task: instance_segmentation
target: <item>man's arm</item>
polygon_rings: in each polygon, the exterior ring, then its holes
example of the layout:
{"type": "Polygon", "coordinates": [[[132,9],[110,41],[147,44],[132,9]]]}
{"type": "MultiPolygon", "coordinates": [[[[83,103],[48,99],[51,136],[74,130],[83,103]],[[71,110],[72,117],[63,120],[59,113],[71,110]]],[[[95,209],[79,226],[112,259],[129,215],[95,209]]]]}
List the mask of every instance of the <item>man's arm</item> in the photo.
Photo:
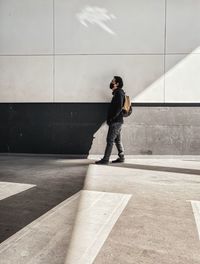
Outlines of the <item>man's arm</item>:
{"type": "Polygon", "coordinates": [[[119,92],[114,96],[113,105],[113,113],[112,120],[113,120],[121,113],[123,106],[124,100],[124,96],[119,92]]]}

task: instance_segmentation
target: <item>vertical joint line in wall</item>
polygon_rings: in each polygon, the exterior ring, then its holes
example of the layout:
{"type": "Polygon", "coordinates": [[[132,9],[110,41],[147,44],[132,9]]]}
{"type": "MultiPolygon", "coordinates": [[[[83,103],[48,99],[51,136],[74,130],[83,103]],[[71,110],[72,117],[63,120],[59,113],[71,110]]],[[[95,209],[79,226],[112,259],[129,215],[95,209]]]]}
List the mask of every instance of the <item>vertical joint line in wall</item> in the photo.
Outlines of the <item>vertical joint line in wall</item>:
{"type": "Polygon", "coordinates": [[[51,0],[53,1],[53,102],[55,102],[55,0],[51,0]]]}
{"type": "Polygon", "coordinates": [[[165,84],[165,80],[166,74],[165,76],[166,70],[166,41],[167,35],[166,37],[167,32],[166,34],[167,28],[167,0],[165,0],[165,20],[164,24],[165,22],[164,31],[164,102],[166,102],[166,97],[165,84]]]}

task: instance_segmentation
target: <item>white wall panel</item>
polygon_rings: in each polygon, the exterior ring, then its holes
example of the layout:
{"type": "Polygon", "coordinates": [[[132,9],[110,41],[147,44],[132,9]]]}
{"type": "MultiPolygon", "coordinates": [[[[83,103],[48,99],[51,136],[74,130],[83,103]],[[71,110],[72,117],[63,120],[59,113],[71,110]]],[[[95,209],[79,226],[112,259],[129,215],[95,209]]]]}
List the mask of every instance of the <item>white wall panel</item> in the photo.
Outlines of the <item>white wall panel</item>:
{"type": "Polygon", "coordinates": [[[135,102],[200,102],[199,86],[200,82],[198,70],[199,65],[200,21],[200,0],[166,0],[166,52],[171,54],[166,55],[166,77],[164,73],[164,52],[165,30],[165,0],[126,0],[117,2],[113,0],[76,0],[72,1],[64,0],[54,0],[0,0],[0,56],[0,102],[40,102],[53,101],[53,84],[55,79],[55,100],[59,102],[101,102],[110,101],[111,96],[108,85],[113,75],[121,75],[125,82],[125,89],[135,102]],[[55,52],[59,55],[55,56],[55,77],[53,72],[53,56],[31,56],[40,54],[53,55],[53,38],[55,42],[55,52]],[[188,56],[191,52],[198,56],[188,56]],[[17,56],[4,56],[6,55],[19,55],[17,56]],[[52,27],[55,21],[55,28],[52,27]]]}
{"type": "Polygon", "coordinates": [[[75,0],[71,1],[61,0],[55,0],[55,19],[56,53],[63,54],[63,53],[72,54],[90,54],[103,53],[107,54],[120,53],[163,53],[164,51],[165,4],[165,0],[126,0],[122,1],[106,0],[101,1],[93,0],[75,0]],[[80,15],[85,18],[82,25],[76,14],[82,14],[80,15]],[[91,8],[86,10],[86,7],[91,8]]]}
{"type": "Polygon", "coordinates": [[[164,70],[163,55],[131,55],[126,56],[122,55],[107,55],[101,56],[95,55],[91,56],[85,55],[78,55],[76,56],[56,56],[55,65],[56,72],[55,77],[55,101],[60,102],[101,102],[110,101],[111,97],[111,91],[109,88],[109,84],[114,75],[120,75],[124,80],[124,86],[125,90],[131,97],[133,101],[152,102],[163,102],[164,96],[163,74],[164,70]]]}
{"type": "Polygon", "coordinates": [[[199,72],[200,66],[200,54],[191,54],[187,55],[170,55],[166,56],[166,70],[167,72],[165,78],[165,88],[166,96],[165,98],[166,102],[185,102],[189,103],[194,102],[200,102],[200,76],[199,72]]]}
{"type": "Polygon", "coordinates": [[[50,0],[0,0],[0,54],[10,54],[14,55],[19,54],[49,54],[53,52],[53,2],[50,0]]]}
{"type": "Polygon", "coordinates": [[[47,56],[0,56],[0,102],[42,102],[53,101],[53,57],[47,56]]]}
{"type": "Polygon", "coordinates": [[[167,21],[166,25],[167,33],[167,41],[166,45],[168,53],[185,53],[196,52],[200,53],[200,48],[199,50],[200,42],[200,0],[167,0],[167,21]]]}

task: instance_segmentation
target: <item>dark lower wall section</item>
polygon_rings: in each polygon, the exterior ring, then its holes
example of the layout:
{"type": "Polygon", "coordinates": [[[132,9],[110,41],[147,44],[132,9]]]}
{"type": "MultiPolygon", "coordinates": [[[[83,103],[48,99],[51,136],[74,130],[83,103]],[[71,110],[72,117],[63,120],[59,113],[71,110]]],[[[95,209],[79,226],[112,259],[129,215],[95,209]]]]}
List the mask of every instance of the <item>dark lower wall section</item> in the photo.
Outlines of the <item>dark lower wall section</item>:
{"type": "Polygon", "coordinates": [[[105,119],[108,105],[104,104],[65,103],[10,103],[8,104],[4,103],[0,105],[0,152],[29,153],[74,154],[88,154],[93,142],[93,135],[101,126],[105,119]]]}
{"type": "MultiPolygon", "coordinates": [[[[106,141],[107,126],[105,122],[108,103],[2,103],[0,106],[0,152],[15,153],[37,153],[60,154],[75,154],[79,155],[100,154],[104,152],[106,141]]],[[[125,119],[123,130],[123,138],[126,154],[145,154],[188,155],[192,154],[196,155],[200,154],[200,109],[199,105],[179,105],[135,104],[133,107],[133,115],[125,119]]]]}

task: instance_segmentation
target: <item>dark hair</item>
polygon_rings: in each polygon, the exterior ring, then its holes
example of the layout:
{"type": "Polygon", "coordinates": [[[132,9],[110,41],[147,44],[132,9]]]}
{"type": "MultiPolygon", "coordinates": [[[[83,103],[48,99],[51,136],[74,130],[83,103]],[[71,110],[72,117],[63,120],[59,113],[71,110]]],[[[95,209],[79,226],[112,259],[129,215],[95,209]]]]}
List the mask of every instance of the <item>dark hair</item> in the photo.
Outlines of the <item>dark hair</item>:
{"type": "Polygon", "coordinates": [[[114,78],[116,82],[117,84],[118,82],[118,87],[121,88],[123,87],[123,81],[121,77],[119,76],[114,76],[114,78]]]}

